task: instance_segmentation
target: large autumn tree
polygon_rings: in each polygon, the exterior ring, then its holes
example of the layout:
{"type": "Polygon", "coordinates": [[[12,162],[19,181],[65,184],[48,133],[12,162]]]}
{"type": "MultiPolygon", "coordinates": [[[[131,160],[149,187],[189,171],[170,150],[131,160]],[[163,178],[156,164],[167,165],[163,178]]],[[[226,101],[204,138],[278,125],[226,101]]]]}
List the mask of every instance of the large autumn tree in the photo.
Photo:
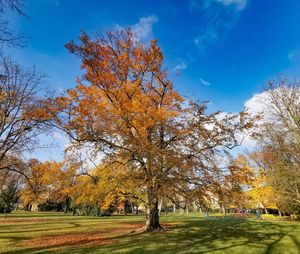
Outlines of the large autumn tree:
{"type": "Polygon", "coordinates": [[[95,153],[101,153],[104,157],[102,163],[114,170],[114,168],[122,169],[135,177],[134,181],[145,198],[146,214],[146,230],[151,231],[160,229],[158,203],[159,196],[163,194],[177,193],[186,188],[193,190],[208,183],[213,177],[215,171],[210,165],[217,148],[221,146],[231,148],[238,144],[235,134],[241,134],[241,130],[250,128],[252,124],[245,112],[235,115],[223,115],[219,113],[205,114],[206,105],[186,101],[174,88],[163,66],[163,54],[155,39],[148,44],[144,45],[138,42],[130,29],[125,29],[108,33],[104,36],[94,39],[90,38],[86,33],[81,33],[79,45],[72,41],[66,45],[69,51],[79,57],[82,62],[81,67],[84,71],[82,78],[78,79],[76,89],[70,89],[65,96],[49,101],[47,108],[49,118],[53,119],[53,125],[67,133],[73,141],[73,145],[93,144],[95,153]]]}

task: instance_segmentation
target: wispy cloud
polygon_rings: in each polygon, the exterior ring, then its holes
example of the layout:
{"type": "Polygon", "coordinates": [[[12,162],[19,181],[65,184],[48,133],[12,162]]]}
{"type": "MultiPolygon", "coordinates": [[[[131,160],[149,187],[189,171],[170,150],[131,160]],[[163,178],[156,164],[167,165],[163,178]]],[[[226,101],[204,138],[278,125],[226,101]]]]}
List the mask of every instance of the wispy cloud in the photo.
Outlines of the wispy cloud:
{"type": "MultiPolygon", "coordinates": [[[[149,16],[141,17],[137,23],[132,25],[129,25],[131,28],[134,35],[137,41],[141,41],[144,42],[149,41],[149,40],[153,35],[153,25],[158,22],[158,19],[156,15],[151,15],[149,16]]],[[[123,25],[116,24],[115,27],[116,30],[121,30],[125,27],[123,25]]],[[[127,25],[126,27],[128,27],[128,25],[127,25]]]]}
{"type": "Polygon", "coordinates": [[[228,34],[235,25],[237,21],[241,11],[246,7],[247,0],[206,0],[202,1],[198,0],[190,0],[190,11],[193,12],[197,11],[202,17],[201,23],[199,24],[198,33],[193,39],[194,43],[198,48],[202,50],[215,42],[220,40],[224,40],[228,34]]]}
{"type": "Polygon", "coordinates": [[[235,5],[237,11],[241,11],[242,10],[246,7],[247,3],[247,0],[214,0],[216,1],[223,4],[224,5],[235,5]]]}
{"type": "Polygon", "coordinates": [[[234,7],[236,11],[240,11],[244,9],[245,8],[247,4],[247,0],[203,0],[190,0],[190,4],[189,9],[191,11],[198,10],[202,9],[203,10],[210,8],[212,5],[216,4],[220,4],[224,6],[232,6],[234,7]]]}
{"type": "Polygon", "coordinates": [[[180,75],[182,71],[186,69],[187,68],[187,64],[185,62],[181,62],[181,63],[175,66],[174,69],[173,69],[176,75],[180,75]]]}
{"type": "Polygon", "coordinates": [[[141,41],[149,39],[149,37],[153,35],[153,25],[158,22],[158,19],[156,15],[150,15],[152,16],[142,17],[141,17],[138,23],[133,25],[132,28],[133,32],[138,40],[141,41]]]}
{"type": "Polygon", "coordinates": [[[194,40],[195,45],[200,49],[204,49],[207,45],[217,40],[218,38],[218,34],[215,30],[214,28],[210,28],[212,29],[207,29],[200,32],[194,40]]]}
{"type": "Polygon", "coordinates": [[[199,80],[201,84],[206,86],[210,86],[212,84],[210,82],[201,78],[199,80]]]}
{"type": "Polygon", "coordinates": [[[299,60],[300,58],[300,51],[299,49],[296,49],[292,50],[292,51],[288,53],[288,59],[292,61],[297,60],[299,60]]]}

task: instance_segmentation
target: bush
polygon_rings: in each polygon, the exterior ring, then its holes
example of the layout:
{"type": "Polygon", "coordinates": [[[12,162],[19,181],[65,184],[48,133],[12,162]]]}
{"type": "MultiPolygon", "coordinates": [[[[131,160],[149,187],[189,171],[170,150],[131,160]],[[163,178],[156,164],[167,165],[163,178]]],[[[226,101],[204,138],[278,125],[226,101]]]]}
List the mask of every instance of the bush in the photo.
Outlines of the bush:
{"type": "Polygon", "coordinates": [[[291,214],[290,217],[291,220],[300,220],[300,215],[298,214],[291,214]]]}
{"type": "Polygon", "coordinates": [[[273,214],[262,214],[262,219],[267,220],[273,220],[279,217],[277,216],[276,216],[273,214]]]}
{"type": "Polygon", "coordinates": [[[47,201],[43,203],[38,205],[38,210],[41,211],[63,211],[63,203],[61,202],[55,202],[47,200],[47,201]]]}

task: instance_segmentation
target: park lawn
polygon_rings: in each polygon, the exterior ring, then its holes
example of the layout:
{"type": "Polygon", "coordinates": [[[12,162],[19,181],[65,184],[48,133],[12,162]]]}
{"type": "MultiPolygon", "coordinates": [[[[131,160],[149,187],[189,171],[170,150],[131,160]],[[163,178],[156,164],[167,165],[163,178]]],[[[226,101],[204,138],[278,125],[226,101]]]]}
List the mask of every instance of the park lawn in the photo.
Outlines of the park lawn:
{"type": "Polygon", "coordinates": [[[0,215],[0,253],[77,253],[180,253],[251,253],[255,254],[264,253],[300,253],[300,223],[283,221],[258,221],[254,218],[249,220],[230,217],[225,218],[219,217],[204,218],[196,214],[180,216],[166,215],[161,216],[161,222],[167,229],[166,231],[151,233],[138,233],[140,228],[144,225],[144,216],[114,216],[97,218],[93,217],[75,217],[61,213],[23,212],[17,212],[9,215],[7,219],[0,215]]]}

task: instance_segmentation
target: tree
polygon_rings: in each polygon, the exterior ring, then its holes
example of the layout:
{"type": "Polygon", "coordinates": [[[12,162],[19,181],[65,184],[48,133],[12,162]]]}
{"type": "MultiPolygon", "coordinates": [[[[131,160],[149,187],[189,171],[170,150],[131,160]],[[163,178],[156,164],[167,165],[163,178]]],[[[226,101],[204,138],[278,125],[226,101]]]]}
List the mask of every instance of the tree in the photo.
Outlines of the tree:
{"type": "Polygon", "coordinates": [[[255,161],[264,171],[267,174],[276,197],[276,205],[283,211],[291,212],[300,210],[300,197],[299,193],[300,187],[299,175],[300,157],[300,103],[299,99],[300,95],[300,81],[296,79],[292,81],[291,80],[279,78],[279,79],[270,81],[267,88],[265,102],[269,111],[267,116],[261,127],[261,131],[258,137],[258,141],[262,148],[257,153],[255,161]]]}
{"type": "MultiPolygon", "coordinates": [[[[16,207],[20,197],[20,192],[25,180],[19,177],[19,173],[13,171],[7,170],[4,170],[0,171],[0,213],[9,213],[16,207]]],[[[17,158],[10,158],[10,159],[15,161],[15,166],[19,169],[17,170],[23,172],[24,170],[23,166],[25,165],[17,158]]]]}
{"type": "Polygon", "coordinates": [[[280,211],[289,213],[294,212],[298,212],[300,208],[300,198],[299,194],[300,184],[299,178],[300,174],[299,167],[299,163],[292,158],[296,155],[286,153],[283,142],[279,148],[275,143],[272,147],[265,146],[259,151],[253,153],[252,158],[260,168],[261,176],[257,178],[258,188],[256,188],[256,196],[262,196],[263,200],[269,203],[268,206],[277,207],[280,211]]]}
{"type": "Polygon", "coordinates": [[[245,129],[251,128],[253,124],[245,112],[235,115],[226,115],[222,118],[220,113],[206,114],[206,105],[192,102],[187,106],[182,96],[174,90],[172,83],[167,79],[167,71],[163,69],[163,56],[160,48],[155,40],[151,41],[149,45],[143,45],[137,41],[129,28],[121,31],[110,32],[105,36],[93,40],[84,32],[80,37],[81,45],[71,42],[66,45],[70,52],[75,54],[83,60],[81,67],[85,72],[81,79],[77,79],[77,88],[68,90],[67,95],[49,100],[45,107],[48,118],[53,120],[52,124],[67,133],[73,141],[73,146],[81,146],[85,144],[94,145],[94,152],[104,154],[103,164],[113,169],[117,167],[125,172],[135,173],[135,180],[142,196],[145,195],[146,217],[146,230],[151,231],[160,229],[158,204],[160,195],[178,192],[182,189],[194,189],[198,186],[207,184],[214,176],[214,171],[210,166],[213,155],[221,145],[230,148],[239,144],[235,134],[240,134],[245,129]]]}
{"type": "Polygon", "coordinates": [[[29,207],[33,204],[37,204],[41,203],[45,201],[49,195],[48,191],[47,184],[48,181],[47,176],[50,170],[48,167],[47,167],[42,163],[35,159],[32,159],[28,161],[27,166],[27,170],[26,175],[28,178],[28,180],[22,189],[22,200],[25,205],[29,207]]]}
{"type": "Polygon", "coordinates": [[[270,170],[266,170],[266,168],[261,167],[259,161],[259,156],[260,155],[255,152],[253,152],[250,156],[250,160],[251,158],[253,163],[255,167],[253,169],[254,176],[250,186],[251,189],[247,192],[247,195],[252,203],[253,205],[254,203],[256,207],[260,207],[264,209],[266,214],[268,213],[267,207],[268,208],[277,208],[276,203],[275,191],[272,185],[272,181],[271,174],[270,170]]]}
{"type": "Polygon", "coordinates": [[[32,158],[27,164],[27,170],[26,175],[28,176],[28,180],[25,184],[22,190],[22,200],[24,204],[32,204],[34,203],[40,205],[43,203],[48,202],[63,204],[65,212],[68,212],[70,209],[70,204],[73,192],[74,187],[76,183],[77,169],[78,165],[66,159],[60,162],[52,161],[41,162],[32,158]]]}
{"type": "Polygon", "coordinates": [[[22,152],[30,150],[36,145],[34,141],[39,133],[44,131],[43,123],[44,123],[43,115],[39,114],[39,109],[42,104],[40,97],[40,86],[44,77],[34,69],[29,70],[25,70],[19,65],[15,63],[9,58],[1,58],[0,65],[0,141],[0,170],[9,170],[18,172],[24,176],[27,176],[23,172],[19,170],[17,164],[21,164],[20,159],[16,159],[22,154],[22,152]]]}
{"type": "Polygon", "coordinates": [[[0,192],[0,213],[10,213],[16,206],[19,200],[20,196],[20,185],[18,180],[15,176],[9,176],[7,180],[6,178],[5,184],[1,187],[0,192]]]}
{"type": "Polygon", "coordinates": [[[273,120],[278,121],[281,126],[281,130],[288,132],[288,135],[293,143],[300,147],[300,103],[299,99],[300,95],[300,80],[289,81],[288,79],[270,80],[267,92],[267,99],[265,103],[271,108],[271,113],[273,117],[273,120]]]}
{"type": "Polygon", "coordinates": [[[215,177],[211,187],[211,192],[215,197],[218,202],[223,214],[226,215],[226,207],[234,207],[245,208],[245,200],[246,198],[245,193],[245,189],[249,186],[253,179],[253,173],[251,168],[247,164],[247,162],[244,157],[239,155],[236,159],[228,158],[228,166],[216,171],[216,177],[215,177]]]}

